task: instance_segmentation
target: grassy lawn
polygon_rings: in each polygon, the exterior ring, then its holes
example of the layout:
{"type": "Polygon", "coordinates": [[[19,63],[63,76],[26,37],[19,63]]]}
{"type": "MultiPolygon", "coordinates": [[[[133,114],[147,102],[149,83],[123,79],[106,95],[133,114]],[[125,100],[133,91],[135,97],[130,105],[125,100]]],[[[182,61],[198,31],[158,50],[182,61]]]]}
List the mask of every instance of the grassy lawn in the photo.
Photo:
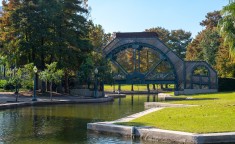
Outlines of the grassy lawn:
{"type": "Polygon", "coordinates": [[[197,107],[175,108],[166,108],[162,110],[158,111],[152,113],[136,119],[130,122],[126,123],[121,123],[125,125],[144,126],[151,126],[162,129],[182,131],[197,133],[202,133],[225,132],[235,132],[235,92],[230,92],[226,93],[209,94],[197,95],[189,96],[194,98],[200,98],[200,100],[171,101],[170,103],[174,103],[189,104],[198,105],[197,107]]]}
{"type": "MultiPolygon", "coordinates": [[[[133,87],[134,91],[147,91],[147,86],[143,84],[139,84],[141,85],[134,85],[133,87]]],[[[121,85],[121,90],[124,91],[131,91],[131,85],[121,85]]],[[[112,85],[105,85],[104,90],[107,91],[113,91],[114,87],[114,85],[110,86],[112,85]]],[[[151,85],[153,84],[149,85],[150,90],[153,90],[153,85],[151,85]]],[[[168,85],[169,88],[174,88],[174,85],[168,85]]],[[[118,90],[118,85],[115,85],[115,90],[118,90]]],[[[160,87],[160,85],[158,85],[158,90],[160,87]]],[[[156,87],[157,89],[157,84],[156,87]]]]}

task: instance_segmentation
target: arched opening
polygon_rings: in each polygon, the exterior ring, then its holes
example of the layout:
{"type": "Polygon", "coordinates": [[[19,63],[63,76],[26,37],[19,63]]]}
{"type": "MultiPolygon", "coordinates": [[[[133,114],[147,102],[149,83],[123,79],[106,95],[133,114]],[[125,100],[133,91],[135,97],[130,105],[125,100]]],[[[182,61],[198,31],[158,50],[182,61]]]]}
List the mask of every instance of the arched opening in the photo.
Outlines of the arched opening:
{"type": "Polygon", "coordinates": [[[204,65],[200,65],[195,67],[194,68],[192,72],[192,78],[191,87],[194,89],[209,89],[210,87],[210,73],[209,69],[205,66],[204,65]]]}
{"type": "Polygon", "coordinates": [[[129,43],[124,45],[123,45],[116,48],[112,51],[105,57],[109,58],[112,62],[112,68],[113,76],[115,83],[122,84],[173,84],[173,86],[176,82],[176,77],[175,70],[172,64],[166,55],[165,55],[159,50],[151,45],[150,45],[143,43],[129,43]]]}

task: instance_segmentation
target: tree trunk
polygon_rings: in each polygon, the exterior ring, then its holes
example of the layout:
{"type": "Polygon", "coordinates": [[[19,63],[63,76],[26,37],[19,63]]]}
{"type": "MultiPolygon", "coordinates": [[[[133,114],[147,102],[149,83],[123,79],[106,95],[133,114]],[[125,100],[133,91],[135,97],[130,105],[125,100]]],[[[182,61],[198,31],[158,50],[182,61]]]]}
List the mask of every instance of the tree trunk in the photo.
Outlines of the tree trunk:
{"type": "Polygon", "coordinates": [[[4,63],[4,79],[6,76],[6,65],[4,63]]]}
{"type": "Polygon", "coordinates": [[[42,93],[46,92],[46,82],[44,81],[42,81],[42,85],[41,90],[42,93]]]}
{"type": "Polygon", "coordinates": [[[134,91],[133,85],[132,83],[131,90],[132,91],[134,91]]]}
{"type": "Polygon", "coordinates": [[[64,90],[65,88],[65,93],[69,93],[69,87],[68,74],[66,70],[65,73],[65,85],[64,90]]]}
{"type": "Polygon", "coordinates": [[[168,88],[168,84],[165,84],[165,88],[168,88]]]}
{"type": "Polygon", "coordinates": [[[153,90],[156,90],[155,84],[153,84],[153,90]]]}
{"type": "Polygon", "coordinates": [[[150,91],[149,84],[147,84],[147,90],[149,94],[150,91]]]}
{"type": "Polygon", "coordinates": [[[119,83],[118,88],[119,93],[121,90],[121,85],[119,83]]]}
{"type": "Polygon", "coordinates": [[[50,99],[52,102],[52,81],[50,84],[50,99]]]}

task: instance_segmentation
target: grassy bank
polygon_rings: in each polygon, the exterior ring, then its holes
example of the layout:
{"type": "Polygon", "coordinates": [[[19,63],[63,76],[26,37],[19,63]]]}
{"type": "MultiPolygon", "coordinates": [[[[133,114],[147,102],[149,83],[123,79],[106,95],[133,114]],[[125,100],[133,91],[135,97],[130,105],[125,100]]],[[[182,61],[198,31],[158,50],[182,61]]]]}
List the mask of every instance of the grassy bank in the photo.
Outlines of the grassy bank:
{"type": "Polygon", "coordinates": [[[231,92],[227,93],[208,94],[200,95],[194,95],[189,97],[200,98],[200,100],[171,101],[170,103],[174,103],[189,104],[198,105],[197,107],[175,108],[166,108],[162,110],[158,111],[152,113],[136,119],[132,121],[127,123],[123,123],[124,125],[145,126],[151,126],[162,129],[191,132],[196,133],[202,133],[225,132],[235,132],[235,92],[231,92]]]}

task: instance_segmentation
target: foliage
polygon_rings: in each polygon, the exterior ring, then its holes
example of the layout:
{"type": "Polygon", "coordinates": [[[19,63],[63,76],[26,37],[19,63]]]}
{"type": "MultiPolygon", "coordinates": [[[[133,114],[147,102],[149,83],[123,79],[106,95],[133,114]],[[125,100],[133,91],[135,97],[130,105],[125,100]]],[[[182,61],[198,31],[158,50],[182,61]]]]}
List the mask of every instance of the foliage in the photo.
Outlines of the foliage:
{"type": "Polygon", "coordinates": [[[58,83],[60,82],[63,75],[63,70],[59,69],[57,69],[57,62],[54,62],[50,64],[46,64],[47,69],[44,69],[46,70],[40,72],[39,74],[39,78],[42,80],[50,82],[50,97],[52,101],[52,84],[54,83],[58,83]]]}
{"type": "Polygon", "coordinates": [[[228,77],[235,77],[235,61],[230,58],[230,56],[229,51],[227,46],[221,45],[219,48],[216,59],[216,68],[218,71],[218,75],[223,78],[228,77]]]}
{"type": "Polygon", "coordinates": [[[104,30],[101,25],[94,25],[90,20],[90,25],[89,38],[94,48],[94,52],[93,50],[84,60],[80,67],[78,75],[78,78],[82,81],[86,83],[90,83],[90,81],[94,80],[95,74],[94,76],[94,71],[97,67],[98,71],[98,78],[99,82],[108,82],[112,81],[111,71],[110,62],[105,59],[102,54],[102,48],[106,45],[112,40],[112,36],[109,32],[107,35],[104,31],[104,30]]]}
{"type": "Polygon", "coordinates": [[[60,68],[58,71],[57,66],[57,62],[54,62],[50,64],[46,64],[47,69],[44,69],[46,70],[40,72],[39,74],[39,78],[42,80],[47,81],[51,83],[58,83],[60,82],[63,75],[63,72],[60,68]]]}
{"type": "Polygon", "coordinates": [[[198,33],[198,34],[194,40],[188,45],[186,55],[186,59],[189,60],[203,60],[207,62],[213,66],[213,68],[216,64],[216,60],[215,58],[217,55],[218,50],[222,42],[222,40],[218,33],[217,26],[218,21],[221,19],[221,15],[220,15],[219,11],[213,11],[215,12],[211,12],[207,13],[206,18],[206,19],[201,22],[200,25],[206,27],[206,29],[205,29],[198,33]]]}
{"type": "Polygon", "coordinates": [[[88,82],[89,81],[92,79],[92,75],[94,70],[94,63],[91,56],[88,56],[82,64],[81,63],[80,69],[78,74],[78,78],[82,81],[88,82]]]}
{"type": "Polygon", "coordinates": [[[222,16],[221,16],[219,11],[213,11],[215,12],[210,12],[206,15],[206,19],[199,24],[205,27],[205,29],[198,33],[198,34],[194,40],[188,45],[186,55],[186,59],[191,61],[194,60],[202,60],[207,62],[218,71],[218,76],[223,77],[234,76],[234,71],[235,61],[230,58],[228,46],[227,46],[223,44],[226,38],[225,34],[221,36],[217,27],[217,25],[221,20],[222,22],[222,16]]]}
{"type": "Polygon", "coordinates": [[[221,44],[221,38],[218,33],[217,28],[214,27],[213,29],[207,29],[204,31],[203,32],[203,38],[199,45],[202,49],[203,55],[203,60],[204,60],[210,64],[210,65],[215,66],[216,64],[216,56],[218,56],[217,53],[219,48],[221,44]]]}
{"type": "Polygon", "coordinates": [[[51,1],[43,0],[38,1],[32,0],[25,1],[15,0],[9,0],[11,1],[3,0],[3,11],[0,17],[0,39],[3,44],[3,47],[1,51],[2,54],[7,57],[9,63],[9,67],[16,65],[19,67],[29,63],[33,63],[37,66],[39,70],[44,70],[46,63],[58,62],[58,67],[64,69],[66,82],[69,76],[75,73],[79,68],[85,57],[90,53],[92,46],[88,38],[89,26],[86,15],[88,13],[87,0],[77,1],[79,0],[49,0],[51,1]]]}
{"type": "Polygon", "coordinates": [[[231,132],[235,131],[235,117],[234,112],[235,108],[234,105],[235,99],[235,95],[234,91],[229,93],[206,94],[196,95],[190,95],[194,100],[175,101],[171,101],[171,103],[177,103],[188,104],[199,105],[194,107],[174,108],[166,108],[162,110],[151,113],[126,123],[121,123],[125,125],[144,126],[151,126],[163,129],[179,131],[183,131],[195,133],[203,133],[226,132],[231,132]],[[199,100],[196,99],[199,98],[199,100]]]}
{"type": "Polygon", "coordinates": [[[4,85],[3,89],[6,90],[11,90],[15,89],[15,87],[13,83],[12,84],[12,80],[8,80],[6,84],[4,85]]]}
{"type": "Polygon", "coordinates": [[[235,2],[232,2],[227,5],[228,6],[223,7],[222,12],[223,19],[219,22],[220,33],[224,38],[225,39],[224,42],[225,45],[228,45],[230,52],[230,54],[233,58],[235,55],[235,38],[234,40],[235,28],[234,24],[235,16],[235,2]]]}
{"type": "Polygon", "coordinates": [[[201,22],[200,21],[200,25],[206,27],[206,29],[214,29],[212,28],[217,27],[218,22],[222,19],[222,17],[220,13],[220,11],[213,11],[215,12],[211,12],[207,13],[206,17],[205,15],[206,19],[201,22]]]}
{"type": "Polygon", "coordinates": [[[219,86],[218,89],[220,92],[225,91],[235,91],[235,85],[232,84],[235,83],[235,79],[233,78],[219,78],[218,85],[219,86]]]}
{"type": "Polygon", "coordinates": [[[19,69],[20,72],[21,70],[21,78],[24,79],[21,83],[22,87],[25,88],[29,89],[33,89],[33,81],[34,73],[33,69],[34,65],[35,64],[32,63],[24,65],[24,67],[19,69]]]}
{"type": "Polygon", "coordinates": [[[4,88],[7,83],[7,80],[0,80],[0,88],[4,88]]]}
{"type": "Polygon", "coordinates": [[[169,47],[171,45],[168,45],[168,43],[170,39],[170,31],[162,27],[157,27],[153,28],[147,29],[144,31],[151,32],[156,32],[157,33],[160,40],[169,47]]]}
{"type": "Polygon", "coordinates": [[[190,43],[192,39],[191,37],[191,33],[189,32],[187,32],[181,29],[175,30],[170,31],[164,28],[160,27],[158,27],[154,28],[147,29],[144,31],[151,32],[156,32],[158,35],[160,40],[176,53],[177,55],[183,59],[185,58],[186,52],[186,48],[188,44],[189,43],[190,43]]]}

